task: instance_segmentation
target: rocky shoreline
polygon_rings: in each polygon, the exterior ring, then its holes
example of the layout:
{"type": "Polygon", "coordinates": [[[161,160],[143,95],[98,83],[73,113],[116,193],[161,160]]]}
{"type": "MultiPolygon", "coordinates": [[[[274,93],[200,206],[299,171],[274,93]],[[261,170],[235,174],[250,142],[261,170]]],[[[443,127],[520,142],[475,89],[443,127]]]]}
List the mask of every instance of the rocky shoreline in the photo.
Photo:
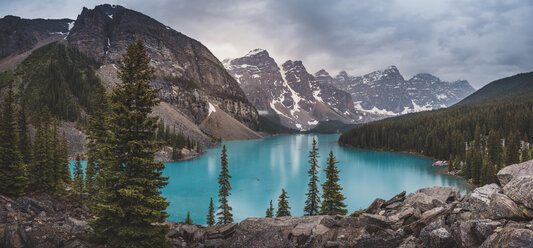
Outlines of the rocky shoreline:
{"type": "MultiPolygon", "coordinates": [[[[240,223],[234,223],[221,226],[206,227],[169,222],[170,230],[167,237],[172,247],[404,247],[533,247],[533,161],[508,166],[497,173],[500,185],[492,184],[477,188],[463,197],[457,188],[439,186],[421,189],[414,193],[408,194],[404,191],[389,200],[377,199],[362,213],[356,217],[340,216],[320,216],[265,218],[248,218],[240,223]]],[[[108,247],[89,243],[86,239],[92,231],[85,221],[93,218],[85,204],[62,202],[45,195],[31,195],[17,198],[0,196],[0,247],[108,247]]]]}

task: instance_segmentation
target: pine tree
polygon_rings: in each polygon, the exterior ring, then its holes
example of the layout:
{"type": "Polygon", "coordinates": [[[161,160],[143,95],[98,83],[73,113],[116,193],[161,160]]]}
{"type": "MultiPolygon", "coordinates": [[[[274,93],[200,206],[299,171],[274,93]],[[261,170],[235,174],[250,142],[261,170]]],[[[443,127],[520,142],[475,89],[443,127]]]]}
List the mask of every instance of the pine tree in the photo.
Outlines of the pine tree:
{"type": "Polygon", "coordinates": [[[506,159],[505,161],[506,165],[516,164],[519,163],[519,143],[520,143],[519,139],[519,135],[515,132],[511,132],[508,137],[507,141],[506,142],[506,159]]]}
{"type": "Polygon", "coordinates": [[[18,134],[18,147],[22,156],[23,162],[25,165],[29,165],[32,161],[32,152],[30,134],[29,136],[27,117],[25,110],[25,104],[21,100],[17,121],[19,133],[18,134]]]}
{"type": "Polygon", "coordinates": [[[270,200],[270,204],[268,209],[267,207],[266,213],[266,217],[268,218],[272,218],[273,216],[274,209],[272,204],[272,200],[270,200]]]}
{"type": "Polygon", "coordinates": [[[193,223],[190,217],[190,213],[188,210],[187,215],[187,216],[185,220],[185,223],[189,225],[192,225],[193,223]]]}
{"type": "Polygon", "coordinates": [[[346,206],[344,203],[345,197],[341,194],[342,188],[339,183],[340,178],[338,177],[339,171],[336,165],[338,163],[335,158],[331,149],[327,161],[327,166],[325,170],[326,176],[326,181],[322,185],[323,189],[323,193],[322,198],[323,199],[320,211],[320,215],[346,215],[347,211],[346,206]]]}
{"type": "Polygon", "coordinates": [[[30,188],[32,191],[53,193],[55,190],[53,182],[54,173],[53,146],[53,142],[50,129],[51,115],[46,106],[45,106],[39,119],[38,127],[35,136],[33,147],[33,161],[29,168],[30,184],[30,188]]]}
{"type": "Polygon", "coordinates": [[[81,198],[81,194],[84,190],[84,175],[81,163],[81,159],[79,155],[79,153],[76,157],[76,161],[74,165],[73,172],[73,178],[74,176],[73,183],[73,188],[75,192],[79,197],[80,200],[81,198]]]}
{"type": "Polygon", "coordinates": [[[26,176],[24,167],[22,157],[18,148],[18,144],[16,132],[14,102],[14,98],[11,84],[10,84],[2,106],[2,113],[0,123],[0,193],[9,195],[18,196],[23,195],[28,185],[28,179],[26,176]]]}
{"type": "Polygon", "coordinates": [[[521,162],[524,162],[529,160],[529,153],[527,145],[528,137],[525,133],[523,139],[524,143],[523,147],[521,149],[521,162]]]}
{"type": "Polygon", "coordinates": [[[318,157],[319,157],[318,152],[317,142],[313,137],[312,148],[309,152],[309,163],[310,167],[308,171],[309,180],[308,187],[308,192],[306,193],[307,197],[305,204],[304,211],[304,216],[313,216],[318,214],[319,210],[320,199],[318,187],[319,182],[319,178],[318,176],[319,172],[318,157]]]}
{"type": "Polygon", "coordinates": [[[483,161],[483,160],[480,149],[477,142],[475,141],[471,143],[473,144],[472,151],[472,159],[471,172],[473,184],[478,185],[480,184],[481,172],[483,161]]]}
{"type": "Polygon", "coordinates": [[[160,103],[156,95],[158,89],[151,89],[150,82],[154,77],[154,69],[149,66],[150,59],[142,42],[137,42],[128,46],[126,53],[118,63],[119,74],[122,84],[115,88],[112,95],[112,109],[109,121],[109,135],[103,140],[104,144],[95,144],[100,148],[104,149],[104,158],[98,160],[99,172],[99,190],[95,198],[95,203],[92,209],[97,218],[89,223],[94,231],[94,240],[118,247],[167,247],[165,236],[169,230],[168,226],[163,224],[168,215],[165,210],[168,205],[164,197],[160,196],[161,190],[167,183],[168,177],[162,177],[163,163],[155,161],[155,153],[159,148],[159,142],[154,140],[158,117],[149,117],[153,107],[160,103]]]}
{"type": "Polygon", "coordinates": [[[286,191],[282,188],[282,192],[278,200],[278,209],[276,215],[276,217],[291,216],[290,210],[291,208],[288,201],[289,196],[288,196],[286,191]]]}
{"type": "Polygon", "coordinates": [[[100,86],[97,90],[92,100],[92,104],[91,105],[93,114],[89,117],[88,134],[88,142],[87,163],[85,176],[85,184],[87,192],[94,194],[98,189],[97,184],[98,171],[103,159],[112,157],[109,153],[110,151],[108,139],[110,136],[109,127],[110,103],[104,87],[100,86]]]}
{"type": "Polygon", "coordinates": [[[215,212],[213,202],[212,196],[210,199],[209,209],[208,207],[207,221],[207,225],[210,226],[216,225],[215,224],[215,215],[214,217],[215,212]]]}
{"type": "Polygon", "coordinates": [[[218,218],[217,224],[220,225],[231,223],[233,222],[233,218],[232,209],[228,202],[228,198],[231,194],[231,186],[229,180],[231,177],[228,170],[227,153],[226,146],[224,145],[222,150],[221,161],[221,171],[218,177],[219,189],[219,200],[220,204],[218,208],[219,210],[217,214],[218,218]]]}
{"type": "Polygon", "coordinates": [[[490,163],[495,164],[501,164],[501,156],[503,152],[502,144],[499,137],[494,129],[491,129],[489,132],[487,144],[488,148],[488,158],[490,163]]]}

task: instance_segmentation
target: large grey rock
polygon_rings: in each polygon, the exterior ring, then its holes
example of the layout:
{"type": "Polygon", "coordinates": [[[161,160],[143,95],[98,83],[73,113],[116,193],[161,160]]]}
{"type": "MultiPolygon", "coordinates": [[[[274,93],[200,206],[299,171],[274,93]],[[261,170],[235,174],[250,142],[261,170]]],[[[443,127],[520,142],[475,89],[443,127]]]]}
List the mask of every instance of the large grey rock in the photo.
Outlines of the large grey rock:
{"type": "Polygon", "coordinates": [[[506,195],[498,193],[491,194],[490,209],[493,215],[493,219],[523,219],[523,213],[516,203],[506,195]]]}
{"type": "Polygon", "coordinates": [[[386,201],[380,198],[376,198],[366,210],[366,213],[373,214],[377,214],[379,210],[380,210],[382,206],[385,202],[386,201]]]}
{"type": "Polygon", "coordinates": [[[510,182],[505,185],[503,189],[504,193],[508,196],[513,200],[522,204],[528,208],[533,208],[533,176],[518,176],[520,177],[513,178],[510,182]]]}
{"type": "Polygon", "coordinates": [[[502,191],[500,187],[496,184],[490,184],[474,189],[470,194],[466,195],[464,200],[462,203],[462,207],[467,210],[469,210],[471,214],[471,218],[492,218],[493,216],[490,206],[492,198],[490,197],[495,193],[501,193],[502,191]]]}
{"type": "Polygon", "coordinates": [[[44,211],[45,212],[50,212],[54,210],[52,204],[48,201],[41,201],[31,198],[25,196],[18,198],[17,201],[16,201],[18,205],[22,206],[25,211],[26,212],[32,215],[36,215],[39,214],[44,211]]]}
{"type": "Polygon", "coordinates": [[[491,220],[489,219],[483,219],[479,220],[475,220],[470,222],[473,223],[472,230],[475,235],[479,241],[483,241],[491,235],[498,226],[499,228],[502,224],[500,222],[491,220]]]}
{"type": "Polygon", "coordinates": [[[505,227],[499,232],[493,234],[483,242],[483,244],[479,247],[484,248],[529,248],[533,247],[533,230],[525,229],[511,228],[505,227]]]}
{"type": "Polygon", "coordinates": [[[406,197],[405,202],[418,209],[419,209],[423,212],[435,208],[433,207],[442,206],[442,203],[449,203],[454,201],[460,198],[460,193],[458,188],[446,186],[435,186],[433,187],[420,189],[413,194],[410,194],[406,197]]]}
{"type": "Polygon", "coordinates": [[[531,160],[519,164],[515,164],[507,166],[499,171],[497,174],[498,180],[499,180],[501,185],[504,186],[511,181],[511,180],[520,176],[533,176],[533,160],[531,160]]]}
{"type": "Polygon", "coordinates": [[[364,227],[365,227],[368,232],[371,233],[375,233],[390,228],[390,224],[387,219],[386,217],[378,215],[363,213],[359,218],[359,224],[364,227]]]}
{"type": "Polygon", "coordinates": [[[65,220],[65,226],[68,231],[72,233],[82,233],[91,231],[92,229],[87,223],[86,221],[76,219],[69,216],[65,220]]]}

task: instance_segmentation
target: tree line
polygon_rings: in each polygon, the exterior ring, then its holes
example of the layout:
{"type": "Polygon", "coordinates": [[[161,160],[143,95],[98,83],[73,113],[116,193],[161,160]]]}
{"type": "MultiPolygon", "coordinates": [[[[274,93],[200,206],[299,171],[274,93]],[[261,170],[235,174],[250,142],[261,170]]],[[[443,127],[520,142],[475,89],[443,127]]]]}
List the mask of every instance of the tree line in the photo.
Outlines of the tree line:
{"type": "Polygon", "coordinates": [[[495,175],[501,167],[531,159],[531,151],[528,141],[533,141],[533,98],[517,99],[511,100],[506,98],[488,103],[465,105],[442,110],[407,115],[401,117],[360,126],[342,134],[339,140],[340,144],[361,148],[411,152],[431,157],[440,160],[450,160],[449,169],[458,173],[473,181],[477,185],[496,182],[495,175]]]}
{"type": "Polygon", "coordinates": [[[66,187],[71,184],[71,177],[68,165],[68,147],[66,139],[61,137],[58,120],[52,117],[50,112],[45,106],[38,118],[34,118],[34,125],[37,129],[32,143],[30,136],[28,120],[24,105],[20,103],[18,111],[11,82],[1,105],[0,130],[0,172],[0,193],[12,196],[20,196],[30,192],[45,192],[58,197],[64,195],[66,187]]]}

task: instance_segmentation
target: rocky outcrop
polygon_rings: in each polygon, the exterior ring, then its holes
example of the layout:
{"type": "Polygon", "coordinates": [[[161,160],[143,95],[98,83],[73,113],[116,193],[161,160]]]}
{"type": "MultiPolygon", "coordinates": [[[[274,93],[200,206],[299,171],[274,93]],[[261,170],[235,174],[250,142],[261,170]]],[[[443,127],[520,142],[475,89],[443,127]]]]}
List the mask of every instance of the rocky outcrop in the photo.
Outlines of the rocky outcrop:
{"type": "MultiPolygon", "coordinates": [[[[463,197],[457,188],[439,186],[421,189],[406,196],[405,191],[388,200],[376,199],[363,214],[356,217],[336,216],[320,216],[265,218],[248,218],[240,223],[207,228],[173,223],[171,240],[175,247],[244,247],[533,247],[533,218],[527,216],[522,210],[527,208],[523,202],[532,199],[527,193],[533,192],[533,187],[528,183],[531,176],[526,173],[518,173],[508,177],[509,182],[502,188],[496,184],[486,185],[476,189],[463,197]]],[[[519,164],[506,167],[506,171],[514,171],[520,168],[529,170],[533,164],[519,164]]]]}
{"type": "MultiPolygon", "coordinates": [[[[388,200],[377,199],[361,214],[355,217],[341,216],[318,216],[263,218],[248,218],[241,222],[209,227],[168,222],[170,230],[166,237],[172,247],[405,247],[533,247],[533,218],[525,213],[524,199],[508,195],[517,192],[532,192],[533,188],[528,183],[518,183],[532,176],[523,173],[511,176],[503,189],[495,184],[485,185],[461,197],[457,188],[436,186],[422,189],[407,195],[405,191],[388,200]]],[[[85,206],[58,201],[46,196],[38,195],[10,198],[0,195],[0,247],[102,247],[87,242],[86,237],[92,232],[85,222],[92,217],[85,206]]],[[[531,169],[532,163],[507,166],[509,171],[518,168],[531,169]]],[[[515,193],[521,197],[523,193],[515,193]]]]}
{"type": "Polygon", "coordinates": [[[87,220],[92,218],[87,206],[82,204],[68,203],[65,200],[59,201],[47,195],[42,194],[11,198],[0,195],[0,247],[11,248],[36,247],[94,247],[94,245],[90,246],[86,239],[92,230],[87,224],[87,220]]]}

